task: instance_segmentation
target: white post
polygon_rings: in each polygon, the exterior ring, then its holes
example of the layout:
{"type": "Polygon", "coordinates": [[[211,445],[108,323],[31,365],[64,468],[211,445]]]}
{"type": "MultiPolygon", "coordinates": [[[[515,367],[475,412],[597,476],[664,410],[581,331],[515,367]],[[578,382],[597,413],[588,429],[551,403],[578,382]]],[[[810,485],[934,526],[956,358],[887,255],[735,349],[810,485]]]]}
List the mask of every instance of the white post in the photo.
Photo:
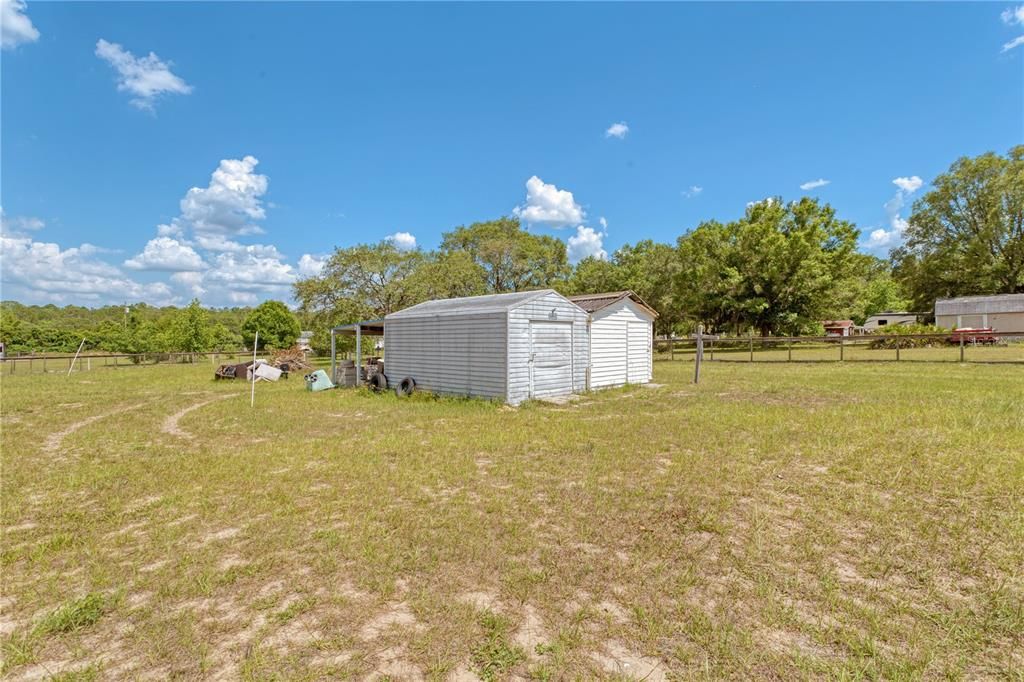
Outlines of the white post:
{"type": "Polygon", "coordinates": [[[698,384],[700,379],[701,365],[703,358],[703,334],[704,328],[703,324],[699,324],[696,336],[695,361],[695,368],[694,383],[698,384]]]}
{"type": "Polygon", "coordinates": [[[256,378],[256,359],[258,344],[258,330],[255,335],[254,343],[253,358],[252,376],[251,399],[251,407],[254,407],[254,402],[256,378]]]}
{"type": "Polygon", "coordinates": [[[84,337],[81,342],[69,368],[67,377],[71,375],[74,365],[77,360],[86,340],[84,337]]]}

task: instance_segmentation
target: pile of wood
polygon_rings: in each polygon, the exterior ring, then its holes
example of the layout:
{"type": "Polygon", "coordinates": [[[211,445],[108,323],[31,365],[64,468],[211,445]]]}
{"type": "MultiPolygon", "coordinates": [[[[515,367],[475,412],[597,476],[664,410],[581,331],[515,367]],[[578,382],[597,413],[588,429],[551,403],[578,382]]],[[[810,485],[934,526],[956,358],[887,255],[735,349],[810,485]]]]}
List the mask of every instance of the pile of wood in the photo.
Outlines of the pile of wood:
{"type": "Polygon", "coordinates": [[[313,367],[307,360],[306,353],[297,346],[288,349],[278,350],[274,352],[270,360],[270,364],[278,368],[287,365],[290,372],[311,370],[313,367]]]}

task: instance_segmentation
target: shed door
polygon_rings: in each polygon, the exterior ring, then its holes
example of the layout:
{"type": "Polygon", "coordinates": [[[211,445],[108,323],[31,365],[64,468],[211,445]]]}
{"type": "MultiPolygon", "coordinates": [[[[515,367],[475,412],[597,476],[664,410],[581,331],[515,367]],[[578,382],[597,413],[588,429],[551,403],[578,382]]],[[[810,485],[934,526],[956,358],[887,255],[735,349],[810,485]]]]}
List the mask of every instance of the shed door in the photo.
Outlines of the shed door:
{"type": "Polygon", "coordinates": [[[572,322],[563,322],[530,321],[530,397],[543,397],[564,395],[572,393],[572,322]]]}
{"type": "Polygon", "coordinates": [[[650,343],[649,332],[650,326],[647,322],[635,321],[629,321],[627,327],[627,383],[646,383],[649,379],[649,351],[650,343]]]}

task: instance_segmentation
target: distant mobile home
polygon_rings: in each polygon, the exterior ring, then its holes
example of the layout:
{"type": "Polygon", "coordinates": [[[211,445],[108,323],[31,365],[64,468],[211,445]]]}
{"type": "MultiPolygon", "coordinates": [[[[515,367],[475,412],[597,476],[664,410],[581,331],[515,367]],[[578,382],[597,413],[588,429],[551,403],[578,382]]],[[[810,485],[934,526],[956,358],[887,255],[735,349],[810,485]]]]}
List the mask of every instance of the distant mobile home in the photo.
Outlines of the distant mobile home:
{"type": "Polygon", "coordinates": [[[863,329],[868,332],[872,332],[884,327],[889,327],[903,325],[912,325],[918,323],[923,316],[922,314],[909,312],[883,312],[869,316],[864,322],[863,329]]]}
{"type": "Polygon", "coordinates": [[[589,313],[591,317],[590,346],[590,388],[600,388],[650,382],[652,378],[652,365],[653,325],[658,314],[631,290],[598,294],[571,296],[570,300],[589,313]]]}
{"type": "Polygon", "coordinates": [[[936,325],[949,329],[958,328],[991,328],[994,333],[1011,334],[1024,334],[1024,294],[1003,294],[984,296],[969,296],[937,300],[935,304],[936,325]]]}
{"type": "Polygon", "coordinates": [[[435,393],[497,399],[515,405],[532,398],[560,397],[585,391],[589,345],[588,314],[552,289],[535,291],[427,301],[384,317],[384,352],[386,372],[391,384],[411,376],[418,388],[435,393]]]}

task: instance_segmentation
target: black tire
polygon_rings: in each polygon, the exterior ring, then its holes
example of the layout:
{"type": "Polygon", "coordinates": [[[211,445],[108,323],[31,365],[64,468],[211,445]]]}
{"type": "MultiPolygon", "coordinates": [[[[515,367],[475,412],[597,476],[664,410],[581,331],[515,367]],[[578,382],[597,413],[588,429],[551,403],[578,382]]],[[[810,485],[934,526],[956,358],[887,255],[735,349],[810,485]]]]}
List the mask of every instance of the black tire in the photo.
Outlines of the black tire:
{"type": "Polygon", "coordinates": [[[374,392],[382,392],[388,388],[388,381],[386,375],[379,372],[370,377],[369,383],[371,388],[374,392]]]}
{"type": "Polygon", "coordinates": [[[416,383],[412,377],[404,377],[395,389],[398,396],[409,396],[415,391],[416,383]]]}

